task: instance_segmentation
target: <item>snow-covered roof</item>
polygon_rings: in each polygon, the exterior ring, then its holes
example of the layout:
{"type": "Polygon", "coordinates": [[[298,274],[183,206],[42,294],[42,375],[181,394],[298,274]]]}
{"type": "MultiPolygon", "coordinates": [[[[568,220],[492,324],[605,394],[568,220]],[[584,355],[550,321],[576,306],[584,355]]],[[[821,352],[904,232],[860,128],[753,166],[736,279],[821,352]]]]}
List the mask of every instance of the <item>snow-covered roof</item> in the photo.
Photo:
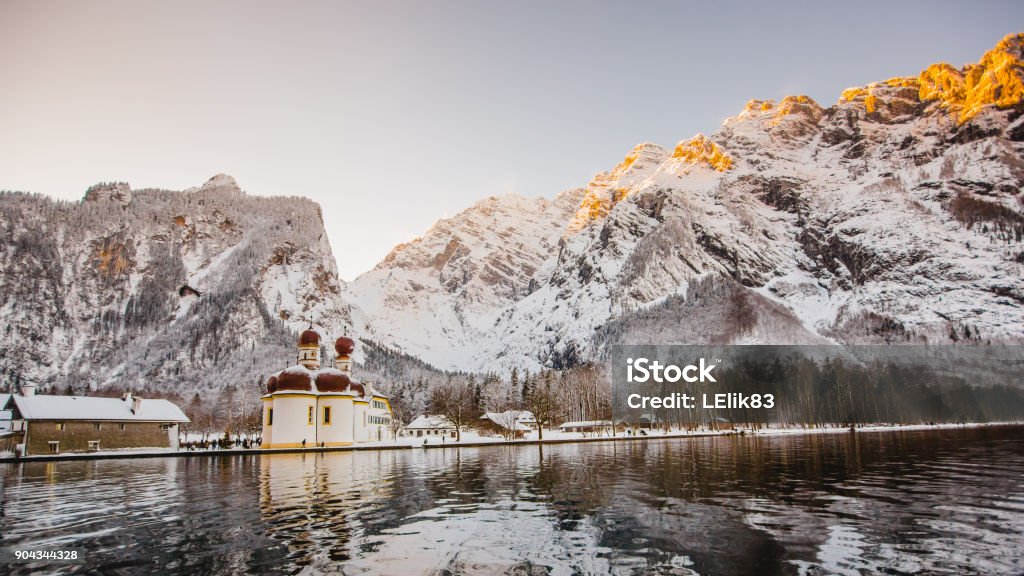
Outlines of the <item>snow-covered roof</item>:
{"type": "Polygon", "coordinates": [[[529,411],[522,411],[512,410],[503,412],[485,412],[481,419],[489,420],[494,423],[503,428],[521,431],[529,431],[530,427],[526,424],[531,424],[535,423],[534,415],[529,411]]]}
{"type": "Polygon", "coordinates": [[[137,412],[132,411],[133,403],[131,399],[78,396],[36,395],[30,396],[16,395],[13,401],[22,418],[29,420],[99,420],[165,422],[186,422],[190,421],[178,406],[166,399],[142,399],[137,412]]]}
{"type": "Polygon", "coordinates": [[[582,427],[593,427],[610,426],[612,425],[611,421],[603,420],[594,420],[592,421],[571,421],[562,423],[559,427],[561,428],[582,427]]]}
{"type": "Polygon", "coordinates": [[[404,427],[407,429],[454,429],[455,425],[451,420],[444,416],[440,415],[420,415],[404,427]]]}
{"type": "Polygon", "coordinates": [[[4,409],[10,400],[13,395],[9,393],[0,394],[0,410],[4,409]]]}

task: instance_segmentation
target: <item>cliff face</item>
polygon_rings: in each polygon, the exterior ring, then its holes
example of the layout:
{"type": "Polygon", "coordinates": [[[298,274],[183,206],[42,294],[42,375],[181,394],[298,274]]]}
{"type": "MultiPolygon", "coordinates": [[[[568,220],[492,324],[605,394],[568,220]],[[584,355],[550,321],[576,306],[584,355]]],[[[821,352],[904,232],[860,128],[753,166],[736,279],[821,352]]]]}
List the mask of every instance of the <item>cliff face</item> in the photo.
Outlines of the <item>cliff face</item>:
{"type": "Polygon", "coordinates": [[[498,314],[536,290],[539,267],[556,253],[566,222],[576,210],[583,195],[583,190],[572,190],[559,195],[552,200],[508,196],[487,198],[453,218],[439,221],[420,238],[397,247],[376,267],[345,287],[343,297],[358,307],[368,320],[364,331],[378,341],[447,366],[460,366],[464,354],[475,347],[480,334],[490,333],[498,314]]]}
{"type": "Polygon", "coordinates": [[[5,325],[0,337],[0,373],[8,383],[26,378],[55,390],[116,388],[155,389],[182,393],[219,391],[231,388],[255,391],[258,376],[293,359],[294,333],[313,319],[330,334],[350,329],[351,311],[340,299],[341,288],[317,204],[302,198],[261,198],[244,195],[232,178],[220,174],[198,188],[183,191],[133,190],[126,184],[103,184],[91,188],[80,203],[57,202],[40,196],[11,193],[0,195],[0,313],[5,325]]]}
{"type": "Polygon", "coordinates": [[[302,198],[250,198],[226,175],[187,191],[133,190],[126,184],[103,184],[90,189],[82,202],[66,203],[23,194],[0,194],[0,375],[9,381],[24,378],[59,388],[163,388],[178,392],[244,389],[293,358],[294,334],[313,320],[325,336],[348,332],[366,340],[377,374],[387,374],[393,358],[467,370],[562,367],[604,357],[613,343],[1024,342],[1024,35],[1011,35],[969,67],[934,64],[915,77],[897,78],[845,91],[835,105],[825,107],[804,96],[752,101],[713,134],[684,140],[670,150],[647,142],[632,149],[618,165],[554,199],[488,198],[394,250],[378,266],[346,285],[338,280],[318,206],[302,198]]]}
{"type": "MultiPolygon", "coordinates": [[[[561,226],[560,236],[528,235],[520,249],[531,254],[528,267],[504,256],[507,246],[488,253],[509,264],[508,276],[531,289],[495,295],[456,287],[474,306],[457,305],[458,298],[434,300],[424,307],[386,305],[378,294],[393,294],[399,285],[423,284],[433,273],[428,265],[402,264],[392,257],[349,286],[377,323],[394,327],[380,339],[436,364],[472,369],[561,366],[602,357],[614,342],[877,342],[1024,341],[1024,159],[1024,67],[1021,60],[1024,35],[1009,35],[977,63],[961,68],[937,63],[915,77],[897,78],[845,91],[836,104],[825,108],[804,95],[776,101],[754,100],[713,134],[682,141],[671,151],[649,143],[635,147],[616,168],[595,177],[582,191],[577,208],[545,224],[545,229],[561,226]],[[458,318],[456,330],[429,330],[431,317],[458,318]]],[[[474,254],[494,238],[490,233],[468,239],[453,250],[447,242],[419,243],[418,262],[448,261],[446,254],[474,254]]],[[[514,205],[502,214],[502,225],[516,227],[534,217],[514,205]]],[[[478,220],[474,208],[446,222],[447,228],[478,220]]]]}

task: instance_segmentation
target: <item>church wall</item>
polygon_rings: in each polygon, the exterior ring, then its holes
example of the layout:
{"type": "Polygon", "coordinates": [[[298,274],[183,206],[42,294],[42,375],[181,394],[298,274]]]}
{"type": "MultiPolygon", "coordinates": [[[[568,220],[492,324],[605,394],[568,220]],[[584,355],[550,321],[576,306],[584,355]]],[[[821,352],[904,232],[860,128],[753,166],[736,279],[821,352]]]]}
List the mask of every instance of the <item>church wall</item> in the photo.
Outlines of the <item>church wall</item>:
{"type": "Polygon", "coordinates": [[[307,447],[312,447],[317,443],[316,434],[316,414],[314,414],[314,424],[309,424],[307,415],[309,407],[316,408],[316,396],[312,394],[290,393],[273,396],[274,420],[272,427],[272,444],[263,441],[263,447],[301,447],[304,439],[307,447]]]}
{"type": "Polygon", "coordinates": [[[271,445],[273,442],[273,425],[270,425],[268,411],[273,408],[273,398],[264,398],[262,402],[262,414],[263,422],[261,438],[263,445],[271,445]]]}
{"type": "Polygon", "coordinates": [[[353,398],[349,396],[320,396],[318,414],[318,441],[323,442],[325,446],[345,446],[353,443],[352,429],[350,424],[353,417],[353,398]],[[323,418],[324,407],[331,407],[331,424],[324,424],[323,418]]]}
{"type": "Polygon", "coordinates": [[[353,420],[354,442],[365,442],[369,440],[369,431],[366,417],[368,412],[368,402],[361,400],[354,401],[354,416],[353,420]]]}

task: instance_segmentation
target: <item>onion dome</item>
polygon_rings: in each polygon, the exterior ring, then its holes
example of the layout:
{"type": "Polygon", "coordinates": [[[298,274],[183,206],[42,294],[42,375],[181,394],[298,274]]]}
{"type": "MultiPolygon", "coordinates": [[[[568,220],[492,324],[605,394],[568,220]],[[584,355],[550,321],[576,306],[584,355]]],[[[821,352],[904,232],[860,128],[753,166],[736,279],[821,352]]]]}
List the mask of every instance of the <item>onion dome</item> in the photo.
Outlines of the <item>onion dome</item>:
{"type": "Polygon", "coordinates": [[[284,371],[277,375],[276,390],[280,391],[284,390],[305,391],[312,391],[312,380],[309,372],[304,369],[300,371],[292,368],[284,371]]]}
{"type": "Polygon", "coordinates": [[[310,328],[301,333],[298,345],[299,347],[306,346],[319,347],[320,342],[320,338],[318,333],[310,328]]]}
{"type": "Polygon", "coordinates": [[[352,382],[349,387],[349,391],[353,392],[358,396],[365,396],[365,390],[363,384],[356,382],[352,382]]]}
{"type": "Polygon", "coordinates": [[[274,393],[278,388],[278,381],[277,376],[271,376],[268,380],[266,385],[268,393],[274,393]]]}
{"type": "Polygon", "coordinates": [[[318,373],[315,379],[316,385],[319,392],[343,392],[348,391],[352,383],[350,378],[346,375],[338,371],[329,371],[325,370],[318,373]]]}
{"type": "Polygon", "coordinates": [[[342,336],[336,340],[335,347],[338,356],[350,356],[354,350],[355,343],[350,337],[342,336]]]}

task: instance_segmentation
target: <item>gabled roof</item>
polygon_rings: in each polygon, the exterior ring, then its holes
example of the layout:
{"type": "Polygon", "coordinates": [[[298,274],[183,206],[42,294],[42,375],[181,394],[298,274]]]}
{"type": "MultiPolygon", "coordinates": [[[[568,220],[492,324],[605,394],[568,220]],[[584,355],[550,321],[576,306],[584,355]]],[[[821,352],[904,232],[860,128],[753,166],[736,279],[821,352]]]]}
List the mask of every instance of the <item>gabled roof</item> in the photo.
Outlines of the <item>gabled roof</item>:
{"type": "Polygon", "coordinates": [[[455,425],[451,420],[444,416],[440,415],[421,415],[404,427],[407,429],[454,429],[455,425]]]}
{"type": "Polygon", "coordinates": [[[87,420],[162,422],[186,422],[190,421],[178,406],[166,399],[142,399],[137,412],[132,411],[133,401],[116,398],[77,396],[36,395],[27,396],[16,395],[13,399],[18,412],[24,420],[87,420]]]}
{"type": "Polygon", "coordinates": [[[571,421],[562,423],[559,427],[561,428],[574,427],[610,427],[613,423],[608,420],[593,420],[591,421],[571,421]]]}
{"type": "Polygon", "coordinates": [[[7,405],[10,401],[13,395],[9,393],[2,393],[0,396],[0,410],[7,409],[7,405]]]}
{"type": "Polygon", "coordinates": [[[500,427],[507,429],[513,429],[519,431],[529,431],[530,427],[526,425],[535,423],[534,415],[529,411],[512,410],[503,412],[485,412],[481,419],[489,420],[500,427]]]}

